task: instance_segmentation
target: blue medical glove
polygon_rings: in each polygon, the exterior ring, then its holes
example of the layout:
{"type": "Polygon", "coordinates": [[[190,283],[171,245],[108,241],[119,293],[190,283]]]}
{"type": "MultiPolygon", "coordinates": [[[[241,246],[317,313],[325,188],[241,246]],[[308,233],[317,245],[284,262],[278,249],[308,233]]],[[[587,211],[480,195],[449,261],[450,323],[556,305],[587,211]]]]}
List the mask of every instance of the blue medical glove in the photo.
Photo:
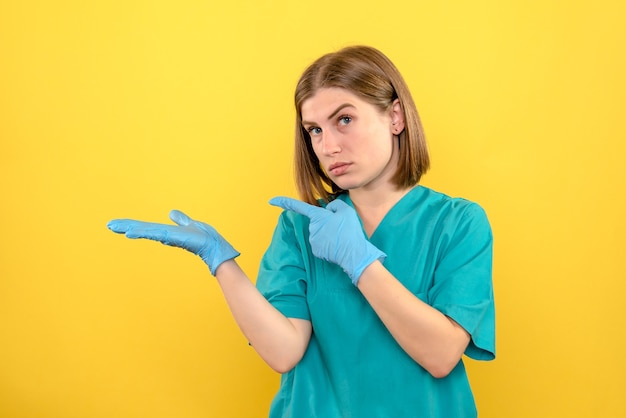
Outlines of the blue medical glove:
{"type": "Polygon", "coordinates": [[[131,239],[142,238],[158,241],[166,245],[182,248],[199,256],[208,266],[213,276],[221,264],[240,255],[214,228],[207,224],[192,219],[180,211],[174,210],[170,212],[170,219],[178,225],[169,225],[124,219],[112,220],[106,226],[115,233],[123,233],[126,237],[131,239]]]}
{"type": "Polygon", "coordinates": [[[346,272],[355,286],[366,267],[377,260],[384,261],[386,255],[367,240],[355,210],[344,202],[338,199],[331,202],[324,208],[311,205],[301,201],[285,197],[274,197],[269,204],[299,213],[310,218],[309,230],[310,234],[309,239],[313,254],[317,257],[338,265],[346,272]]]}

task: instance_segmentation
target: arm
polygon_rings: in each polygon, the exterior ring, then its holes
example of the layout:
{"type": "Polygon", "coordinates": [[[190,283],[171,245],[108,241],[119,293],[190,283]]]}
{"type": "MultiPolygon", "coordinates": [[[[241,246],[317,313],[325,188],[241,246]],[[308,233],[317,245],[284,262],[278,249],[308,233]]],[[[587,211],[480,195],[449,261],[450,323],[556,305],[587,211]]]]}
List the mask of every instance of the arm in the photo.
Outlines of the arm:
{"type": "Polygon", "coordinates": [[[403,286],[380,262],[376,261],[366,268],[358,281],[357,286],[398,343],[413,359],[435,377],[439,378],[447,376],[457,364],[470,341],[470,334],[453,320],[434,308],[423,302],[403,286]]]}
{"type": "Polygon", "coordinates": [[[142,238],[157,241],[167,245],[182,248],[201,257],[217,279],[235,320],[248,340],[268,365],[277,371],[283,373],[294,367],[304,355],[311,335],[311,325],[309,321],[298,319],[287,318],[274,308],[255,287],[234,260],[239,254],[216,230],[209,225],[196,221],[179,211],[172,211],[170,218],[178,225],[168,225],[129,220],[113,220],[107,225],[113,232],[125,234],[129,238],[142,238]]]}
{"type": "Polygon", "coordinates": [[[312,327],[310,321],[293,318],[287,318],[278,311],[266,300],[252,283],[234,260],[225,261],[217,270],[216,277],[235,320],[245,336],[265,362],[277,372],[284,373],[290,370],[299,362],[307,348],[310,339],[312,327]]]}

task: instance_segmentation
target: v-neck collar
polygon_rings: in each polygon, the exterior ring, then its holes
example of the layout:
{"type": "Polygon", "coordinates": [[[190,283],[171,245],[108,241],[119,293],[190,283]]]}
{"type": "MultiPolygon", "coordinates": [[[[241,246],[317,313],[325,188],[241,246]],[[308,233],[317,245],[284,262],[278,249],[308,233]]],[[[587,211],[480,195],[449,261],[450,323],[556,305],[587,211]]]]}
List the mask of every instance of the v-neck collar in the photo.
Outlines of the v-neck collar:
{"type": "Polygon", "coordinates": [[[361,225],[361,229],[370,242],[374,238],[376,234],[386,222],[387,219],[396,212],[402,209],[403,206],[405,206],[404,202],[408,202],[409,200],[413,200],[413,195],[418,194],[422,194],[425,190],[422,186],[418,184],[410,190],[391,207],[383,217],[374,230],[370,236],[368,236],[363,224],[363,222],[356,209],[353,202],[348,193],[344,193],[338,196],[337,198],[341,199],[353,208],[357,214],[357,218],[358,218],[361,225]]]}

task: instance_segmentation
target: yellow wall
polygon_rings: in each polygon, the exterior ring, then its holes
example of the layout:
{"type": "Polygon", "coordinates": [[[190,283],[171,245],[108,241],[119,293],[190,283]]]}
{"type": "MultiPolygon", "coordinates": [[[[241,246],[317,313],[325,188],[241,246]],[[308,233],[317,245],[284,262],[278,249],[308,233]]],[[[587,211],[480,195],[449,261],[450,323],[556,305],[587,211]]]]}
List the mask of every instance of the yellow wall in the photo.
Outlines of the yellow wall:
{"type": "Polygon", "coordinates": [[[276,194],[295,194],[291,180],[292,90],[301,70],[318,55],[348,44],[367,43],[382,49],[396,62],[412,88],[429,137],[434,165],[423,184],[480,202],[488,210],[495,234],[498,359],[491,363],[467,362],[482,418],[573,417],[624,417],[625,341],[625,183],[626,127],[625,6],[619,1],[416,1],[382,2],[362,0],[300,2],[292,1],[4,1],[0,2],[0,417],[264,417],[279,378],[259,360],[233,323],[217,286],[201,261],[186,253],[149,242],[131,242],[106,230],[105,221],[119,216],[166,222],[169,210],[176,207],[213,224],[244,254],[238,260],[253,277],[279,212],[265,203],[276,194]]]}

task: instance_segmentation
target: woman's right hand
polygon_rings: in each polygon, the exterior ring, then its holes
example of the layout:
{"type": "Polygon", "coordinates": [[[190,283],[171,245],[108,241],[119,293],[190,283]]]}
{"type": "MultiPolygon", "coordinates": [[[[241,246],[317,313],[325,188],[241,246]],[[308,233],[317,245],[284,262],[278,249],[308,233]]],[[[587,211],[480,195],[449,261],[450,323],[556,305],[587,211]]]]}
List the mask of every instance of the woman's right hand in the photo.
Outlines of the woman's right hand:
{"type": "Polygon", "coordinates": [[[207,224],[194,220],[180,211],[174,210],[170,212],[170,219],[177,225],[170,225],[146,222],[127,219],[118,219],[108,222],[107,227],[114,232],[124,234],[128,238],[135,239],[139,238],[157,241],[167,245],[185,249],[199,256],[208,266],[211,272],[215,276],[218,267],[224,262],[240,255],[214,228],[207,224]]]}

